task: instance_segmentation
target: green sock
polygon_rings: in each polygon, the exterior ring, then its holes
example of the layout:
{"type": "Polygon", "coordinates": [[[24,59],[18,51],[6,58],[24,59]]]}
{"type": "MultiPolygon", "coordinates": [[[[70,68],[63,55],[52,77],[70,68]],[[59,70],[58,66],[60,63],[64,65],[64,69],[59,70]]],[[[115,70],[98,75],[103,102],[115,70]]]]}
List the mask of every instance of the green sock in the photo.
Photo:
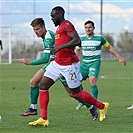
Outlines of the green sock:
{"type": "Polygon", "coordinates": [[[82,91],[83,89],[83,87],[81,83],[80,87],[82,91]]]}
{"type": "Polygon", "coordinates": [[[98,94],[98,89],[96,84],[92,86],[91,85],[92,92],[92,96],[96,98],[97,100],[98,94]]]}
{"type": "Polygon", "coordinates": [[[38,86],[36,87],[30,87],[30,100],[31,104],[37,104],[39,93],[39,87],[38,86]]]}

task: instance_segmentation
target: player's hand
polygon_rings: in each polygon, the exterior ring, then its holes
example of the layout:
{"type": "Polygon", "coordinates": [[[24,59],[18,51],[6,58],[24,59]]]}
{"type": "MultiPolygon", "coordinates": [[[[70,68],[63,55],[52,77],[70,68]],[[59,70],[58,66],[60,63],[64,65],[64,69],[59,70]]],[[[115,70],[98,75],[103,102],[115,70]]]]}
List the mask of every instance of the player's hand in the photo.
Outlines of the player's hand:
{"type": "Polygon", "coordinates": [[[54,46],[53,50],[52,48],[50,52],[52,54],[54,54],[60,50],[61,49],[60,46],[54,46]]]}
{"type": "Polygon", "coordinates": [[[126,66],[126,61],[122,58],[120,60],[119,58],[119,62],[123,65],[126,66]]]}
{"type": "Polygon", "coordinates": [[[50,62],[54,60],[56,57],[56,55],[55,54],[51,54],[49,60],[50,62]]]}
{"type": "Polygon", "coordinates": [[[26,64],[24,65],[30,65],[30,61],[29,61],[24,58],[21,58],[16,61],[26,64]]]}

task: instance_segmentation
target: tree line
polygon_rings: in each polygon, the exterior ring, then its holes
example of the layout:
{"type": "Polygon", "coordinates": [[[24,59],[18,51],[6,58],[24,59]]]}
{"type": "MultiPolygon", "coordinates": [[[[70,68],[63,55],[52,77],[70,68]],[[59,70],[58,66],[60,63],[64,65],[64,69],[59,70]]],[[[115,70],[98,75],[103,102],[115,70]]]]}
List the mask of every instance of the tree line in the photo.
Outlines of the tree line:
{"type": "MultiPolygon", "coordinates": [[[[13,59],[20,58],[22,57],[31,59],[32,58],[36,58],[36,56],[39,51],[43,51],[43,47],[41,43],[35,42],[34,44],[28,45],[27,44],[23,39],[23,41],[21,40],[17,40],[14,42],[15,44],[12,48],[12,57],[13,59]]],[[[116,50],[122,52],[133,52],[133,33],[131,33],[126,30],[117,37],[117,41],[115,41],[113,36],[110,34],[103,34],[103,35],[107,40],[113,47],[117,46],[116,50]]],[[[4,57],[2,58],[7,58],[8,54],[8,50],[2,55],[4,57]]],[[[103,49],[103,52],[106,52],[106,49],[103,49]]]]}

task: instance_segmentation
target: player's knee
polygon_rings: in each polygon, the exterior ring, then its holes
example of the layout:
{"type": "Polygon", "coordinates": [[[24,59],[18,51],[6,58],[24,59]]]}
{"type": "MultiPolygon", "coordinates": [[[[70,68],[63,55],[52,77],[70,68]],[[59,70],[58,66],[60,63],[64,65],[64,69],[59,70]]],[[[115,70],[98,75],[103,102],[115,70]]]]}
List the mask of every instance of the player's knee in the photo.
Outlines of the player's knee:
{"type": "Polygon", "coordinates": [[[89,78],[90,87],[91,86],[95,85],[97,81],[95,77],[93,77],[89,78]]]}
{"type": "Polygon", "coordinates": [[[44,76],[39,84],[40,91],[41,90],[47,90],[55,83],[52,79],[45,77],[44,76]]]}
{"type": "Polygon", "coordinates": [[[39,89],[42,90],[48,90],[49,88],[50,87],[46,85],[48,84],[44,84],[40,83],[39,85],[39,89]]]}
{"type": "Polygon", "coordinates": [[[36,82],[32,79],[30,81],[30,86],[35,87],[36,86],[36,82]]]}
{"type": "Polygon", "coordinates": [[[90,86],[92,86],[96,84],[95,82],[90,82],[90,86]]]}
{"type": "Polygon", "coordinates": [[[70,97],[75,98],[75,95],[76,97],[78,93],[79,95],[80,89],[81,88],[77,89],[68,93],[70,97]]]}

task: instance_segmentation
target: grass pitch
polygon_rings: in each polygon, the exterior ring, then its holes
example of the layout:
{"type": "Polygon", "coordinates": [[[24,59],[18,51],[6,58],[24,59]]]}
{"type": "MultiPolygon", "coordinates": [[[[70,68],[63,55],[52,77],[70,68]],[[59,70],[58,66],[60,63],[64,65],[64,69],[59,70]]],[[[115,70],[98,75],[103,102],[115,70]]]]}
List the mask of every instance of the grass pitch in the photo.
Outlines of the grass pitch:
{"type": "MultiPolygon", "coordinates": [[[[0,133],[129,133],[133,132],[133,111],[125,109],[133,103],[133,94],[132,96],[133,82],[132,78],[133,76],[133,70],[132,61],[128,61],[126,67],[124,67],[117,62],[119,61],[102,61],[101,71],[99,77],[98,83],[99,91],[99,95],[98,99],[102,101],[108,101],[110,104],[109,112],[107,117],[102,123],[98,120],[94,121],[91,120],[91,116],[88,110],[84,107],[80,110],[75,110],[78,103],[77,101],[69,97],[62,85],[59,81],[53,85],[50,89],[49,117],[50,124],[47,128],[43,127],[32,127],[28,126],[28,122],[33,121],[39,118],[39,114],[36,116],[22,117],[18,115],[22,112],[26,110],[30,105],[29,98],[29,82],[32,77],[42,66],[28,66],[15,62],[10,65],[4,64],[0,65],[0,114],[2,117],[2,122],[0,122],[0,133]]],[[[83,85],[85,90],[91,92],[91,90],[88,81],[83,81],[83,85]]],[[[38,107],[39,110],[39,104],[38,107]]]]}

